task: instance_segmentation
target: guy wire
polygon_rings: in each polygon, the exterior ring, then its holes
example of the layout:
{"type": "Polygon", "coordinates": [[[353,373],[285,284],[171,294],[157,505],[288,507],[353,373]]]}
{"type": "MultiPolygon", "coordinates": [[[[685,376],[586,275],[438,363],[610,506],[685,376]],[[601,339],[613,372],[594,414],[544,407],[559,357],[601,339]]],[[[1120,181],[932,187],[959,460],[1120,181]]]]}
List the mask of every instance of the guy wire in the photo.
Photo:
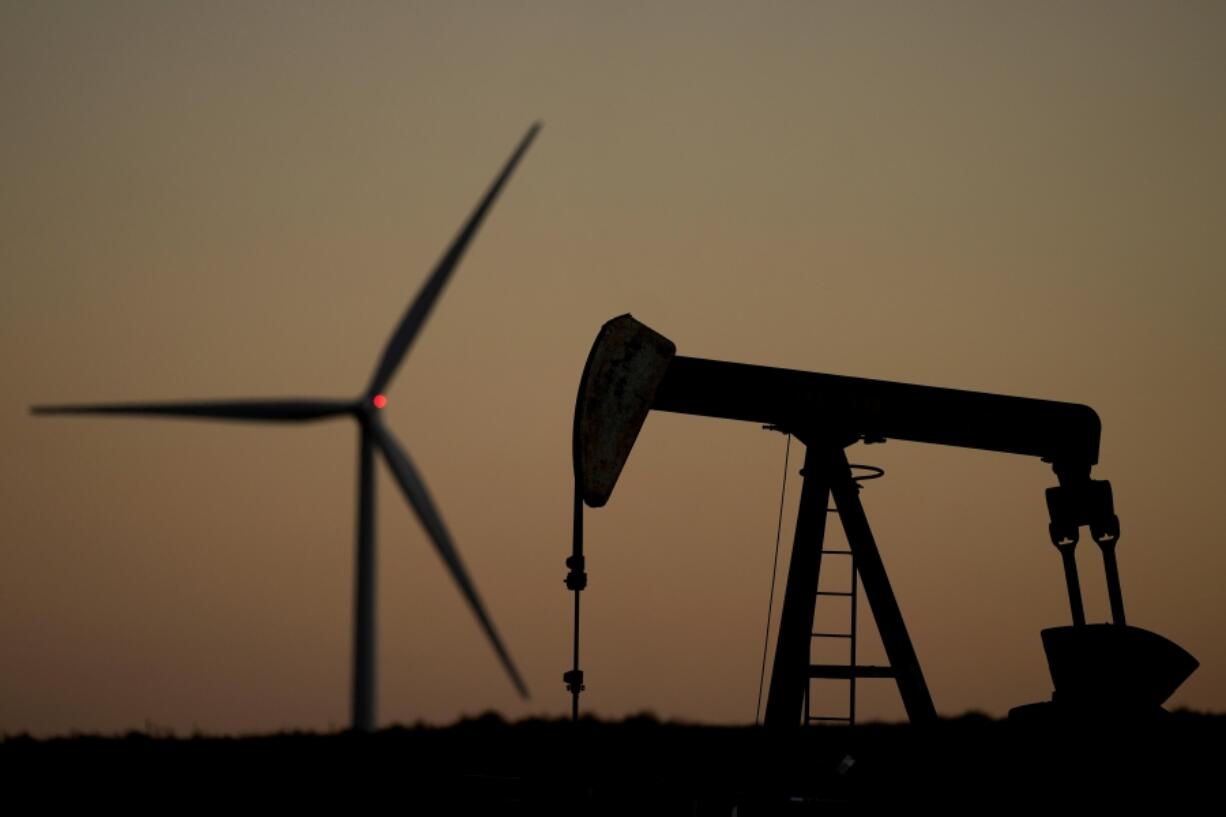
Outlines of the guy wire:
{"type": "Polygon", "coordinates": [[[760,723],[761,704],[769,642],[769,635],[771,619],[773,610],[773,597],[775,592],[779,549],[780,545],[784,504],[788,474],[788,468],[792,435],[788,433],[786,442],[781,493],[778,516],[776,537],[770,591],[768,604],[757,703],[755,715],[755,726],[760,723]]]}

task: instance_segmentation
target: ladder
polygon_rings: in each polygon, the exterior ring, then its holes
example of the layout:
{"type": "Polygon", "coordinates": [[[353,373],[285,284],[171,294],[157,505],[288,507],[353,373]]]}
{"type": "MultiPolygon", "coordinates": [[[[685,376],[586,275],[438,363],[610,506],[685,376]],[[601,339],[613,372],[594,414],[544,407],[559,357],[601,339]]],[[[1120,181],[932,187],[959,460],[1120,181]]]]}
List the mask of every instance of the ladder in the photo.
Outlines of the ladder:
{"type": "MultiPolygon", "coordinates": [[[[895,680],[909,719],[915,723],[935,721],[936,712],[858,494],[866,474],[855,475],[839,441],[812,444],[802,437],[806,450],[800,503],[786,586],[764,723],[771,727],[827,721],[855,724],[856,684],[860,678],[885,678],[895,680]],[[889,666],[871,666],[858,664],[857,640],[859,584],[868,602],[889,666]],[[813,713],[810,701],[814,678],[849,681],[849,708],[845,714],[813,713]],[[830,632],[815,624],[816,602],[821,595],[848,598],[853,618],[848,632],[830,632]],[[821,590],[820,568],[823,555],[851,558],[852,586],[844,590],[821,590]],[[839,638],[848,641],[849,652],[847,664],[813,664],[813,645],[816,638],[839,638]],[[846,548],[826,548],[824,533],[829,511],[837,512],[847,543],[846,548]]],[[[881,475],[881,469],[856,465],[858,471],[881,475]]]]}
{"type": "Polygon", "coordinates": [[[850,606],[850,624],[848,632],[813,631],[810,639],[839,639],[848,641],[848,665],[810,665],[808,677],[805,687],[804,706],[804,718],[806,725],[821,722],[845,723],[853,727],[855,723],[856,685],[856,674],[852,669],[856,666],[857,604],[857,590],[859,582],[855,569],[854,554],[850,549],[821,549],[821,556],[845,556],[850,564],[850,590],[822,590],[819,585],[816,597],[833,597],[846,598],[850,606]],[[846,715],[814,715],[811,710],[812,682],[815,678],[844,678],[848,681],[849,701],[846,715]]]}
{"type": "MultiPolygon", "coordinates": [[[[848,664],[810,664],[805,686],[804,705],[804,724],[809,725],[816,723],[844,723],[850,726],[855,726],[856,704],[856,678],[895,678],[896,674],[891,666],[857,665],[858,588],[861,581],[856,568],[854,551],[850,549],[827,549],[823,547],[820,551],[820,556],[845,556],[849,562],[850,588],[846,590],[822,590],[819,585],[815,595],[819,598],[824,597],[847,598],[850,607],[849,626],[848,632],[816,631],[811,632],[811,639],[839,639],[848,641],[848,664]],[[846,680],[848,684],[848,707],[846,715],[823,714],[815,715],[811,712],[812,682],[816,679],[846,680]]],[[[828,508],[827,513],[837,513],[837,509],[828,508]]]]}

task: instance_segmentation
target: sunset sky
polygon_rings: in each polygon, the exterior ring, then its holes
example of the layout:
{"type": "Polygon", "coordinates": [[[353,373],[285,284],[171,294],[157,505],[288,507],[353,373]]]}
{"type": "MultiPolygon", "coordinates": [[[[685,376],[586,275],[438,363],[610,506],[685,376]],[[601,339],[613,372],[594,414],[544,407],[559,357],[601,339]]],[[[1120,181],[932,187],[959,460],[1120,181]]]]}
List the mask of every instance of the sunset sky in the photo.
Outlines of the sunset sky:
{"type": "MultiPolygon", "coordinates": [[[[418,464],[534,697],[521,702],[384,467],[378,477],[379,723],[443,723],[491,709],[511,718],[566,713],[572,600],[562,584],[570,541],[570,427],[576,384],[601,323],[626,311],[675,341],[679,354],[1087,403],[1104,421],[1099,478],[1111,480],[1123,529],[1118,551],[1129,622],[1171,638],[1203,663],[1169,705],[1226,711],[1226,321],[1226,3],[792,2],[0,3],[0,734],[168,728],[226,733],[348,725],[357,430],[348,420],[284,427],[159,420],[29,417],[34,403],[280,396],[356,397],[407,303],[522,133],[538,118],[545,126],[487,221],[389,391],[386,419],[418,464]]],[[[587,513],[589,589],[584,596],[584,710],[610,718],[638,712],[715,724],[753,722],[786,442],[754,425],[652,414],[608,507],[587,513]]],[[[848,454],[887,471],[861,494],[940,714],[1004,713],[1052,692],[1038,631],[1070,620],[1058,555],[1047,536],[1048,466],[1028,458],[893,442],[848,454]]],[[[1109,616],[1100,557],[1086,536],[1078,554],[1089,619],[1109,616]]],[[[888,681],[861,683],[861,718],[901,719],[903,708],[888,681]]],[[[795,444],[783,526],[785,560],[799,487],[795,444]]],[[[882,659],[866,614],[864,661],[882,659]]],[[[816,689],[830,710],[842,705],[843,688],[816,689]]]]}

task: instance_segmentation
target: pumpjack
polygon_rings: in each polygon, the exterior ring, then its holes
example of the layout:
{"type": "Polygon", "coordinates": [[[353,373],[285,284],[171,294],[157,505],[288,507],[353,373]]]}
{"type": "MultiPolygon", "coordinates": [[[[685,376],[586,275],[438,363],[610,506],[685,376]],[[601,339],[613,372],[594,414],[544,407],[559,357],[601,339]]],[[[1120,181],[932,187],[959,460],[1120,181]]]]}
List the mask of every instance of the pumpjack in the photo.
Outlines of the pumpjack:
{"type": "Polygon", "coordinates": [[[1017,707],[1012,713],[1050,717],[1153,715],[1199,665],[1195,658],[1161,635],[1127,624],[1115,549],[1121,532],[1109,481],[1090,478],[1099,456],[1101,422],[1093,409],[1084,405],[678,356],[674,343],[627,314],[604,323],[589,353],[578,391],[572,438],[575,481],[573,547],[566,584],[574,594],[574,663],[563,678],[572,696],[572,715],[577,718],[584,677],[579,665],[579,598],[587,582],[583,549],[583,508],[606,505],[647,415],[652,410],[757,423],[788,433],[805,445],[802,487],[764,721],[767,727],[793,726],[810,719],[807,695],[811,678],[849,679],[855,678],[894,678],[908,718],[915,724],[936,720],[936,710],[858,493],[859,483],[844,449],[856,442],[877,443],[893,439],[1037,457],[1051,465],[1058,483],[1046,490],[1050,538],[1061,558],[1073,623],[1041,631],[1054,689],[1051,701],[1017,707]],[[852,593],[858,573],[890,666],[859,666],[853,655],[849,665],[812,665],[810,654],[822,556],[839,552],[853,559],[852,593]],[[1074,553],[1081,527],[1087,527],[1103,558],[1111,617],[1109,624],[1087,624],[1074,553]],[[833,499],[849,545],[846,551],[822,550],[829,500],[833,499]]]}

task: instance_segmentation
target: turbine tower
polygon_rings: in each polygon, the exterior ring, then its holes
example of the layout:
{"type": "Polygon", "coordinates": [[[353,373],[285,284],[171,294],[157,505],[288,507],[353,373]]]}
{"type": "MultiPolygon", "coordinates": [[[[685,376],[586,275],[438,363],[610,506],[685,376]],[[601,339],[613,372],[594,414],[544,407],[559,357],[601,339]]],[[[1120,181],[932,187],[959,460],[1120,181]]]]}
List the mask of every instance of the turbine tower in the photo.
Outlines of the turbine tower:
{"type": "Polygon", "coordinates": [[[240,400],[38,406],[30,408],[34,415],[70,414],[138,415],[236,421],[301,423],[345,416],[353,417],[359,425],[356,561],[352,683],[352,727],[361,732],[375,729],[375,659],[374,466],[376,450],[382,454],[401,489],[485,633],[519,694],[526,699],[528,691],[483,605],[420,474],[401,445],[383,423],[379,414],[387,402],[384,392],[491,206],[540,129],[540,122],[530,128],[422,286],[387,342],[368,387],[356,400],[300,399],[244,399],[240,400]]]}

